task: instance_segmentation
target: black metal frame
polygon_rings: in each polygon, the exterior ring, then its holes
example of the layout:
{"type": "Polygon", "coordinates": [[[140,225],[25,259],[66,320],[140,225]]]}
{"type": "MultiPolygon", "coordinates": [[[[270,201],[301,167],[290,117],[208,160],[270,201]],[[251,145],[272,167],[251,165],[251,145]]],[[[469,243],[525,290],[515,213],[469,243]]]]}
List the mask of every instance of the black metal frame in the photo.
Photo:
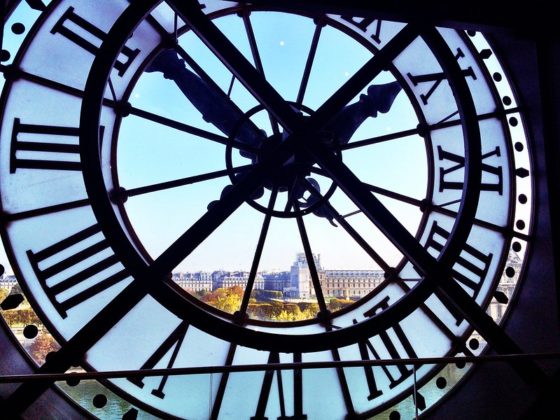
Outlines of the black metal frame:
{"type": "MultiPolygon", "coordinates": [[[[423,295],[427,296],[431,289],[437,287],[452,298],[457,304],[459,310],[464,312],[474,326],[482,332],[486,331],[485,335],[493,340],[493,346],[498,352],[515,353],[519,352],[517,346],[512,342],[508,338],[499,328],[485,317],[483,312],[477,307],[475,309],[461,291],[454,286],[444,285],[444,282],[439,283],[431,279],[430,286],[426,286],[423,295]]],[[[66,356],[73,360],[80,355],[84,348],[87,348],[88,343],[96,342],[95,338],[85,338],[86,331],[93,333],[95,332],[97,337],[102,336],[102,331],[111,326],[111,322],[106,322],[111,319],[112,313],[105,310],[95,318],[101,321],[102,329],[97,325],[90,325],[86,327],[84,331],[79,333],[76,338],[69,341],[63,348],[59,355],[51,362],[47,362],[47,364],[38,371],[48,371],[52,369],[59,372],[67,363],[63,361],[66,356]]],[[[446,268],[440,270],[435,268],[434,263],[419,250],[415,250],[415,246],[411,245],[407,250],[420,267],[425,267],[427,272],[438,273],[443,273],[444,277],[448,276],[449,268],[453,263],[461,249],[462,242],[458,239],[454,247],[449,245],[447,251],[440,259],[439,264],[443,264],[446,268]],[[455,258],[452,257],[456,253],[455,258]]],[[[142,285],[128,289],[117,298],[119,305],[124,304],[123,306],[130,307],[147,293],[151,293],[163,302],[167,302],[168,297],[177,302],[177,310],[180,301],[172,294],[168,293],[162,293],[152,288],[148,289],[148,286],[142,285]]],[[[343,167],[332,163],[331,158],[326,152],[315,145],[309,145],[309,153],[313,154],[321,160],[328,163],[326,165],[333,168],[331,175],[336,178],[339,178],[341,183],[347,183],[350,178],[343,167]]],[[[91,123],[88,127],[85,123],[82,128],[83,143],[83,152],[84,158],[97,154],[93,152],[94,137],[98,137],[91,123]]],[[[297,127],[294,131],[298,131],[300,123],[295,121],[277,100],[273,94],[268,97],[264,97],[265,101],[270,100],[278,106],[277,110],[272,112],[275,118],[289,126],[293,125],[297,127]]],[[[99,178],[92,174],[97,170],[95,167],[96,162],[90,163],[89,167],[86,171],[86,177],[90,177],[88,185],[99,184],[95,187],[91,187],[93,196],[105,197],[106,192],[100,189],[104,182],[99,182],[99,178]]],[[[255,185],[255,180],[250,180],[243,183],[242,188],[239,188],[239,194],[234,195],[229,199],[226,207],[228,211],[240,200],[243,201],[243,196],[255,185]]],[[[104,67],[104,73],[97,74],[106,74],[106,68],[110,69],[112,65],[111,57],[115,57],[120,47],[116,44],[111,47],[104,48],[105,53],[111,49],[111,53],[99,60],[104,64],[98,66],[97,69],[104,67]]],[[[459,92],[459,96],[465,93],[461,77],[457,77],[458,73],[458,67],[453,64],[451,64],[450,75],[450,82],[457,81],[457,85],[453,87],[459,92]]],[[[103,98],[102,87],[105,83],[98,75],[92,81],[88,82],[88,89],[92,89],[97,92],[98,98],[103,98]],[[90,84],[95,87],[91,88],[90,84]]],[[[129,270],[133,273],[140,273],[145,269],[136,257],[130,257],[127,264],[129,270]]],[[[472,159],[466,167],[471,168],[475,168],[480,159],[480,150],[467,154],[467,159],[472,159]]],[[[467,182],[467,191],[471,189],[478,190],[475,185],[480,183],[480,179],[476,179],[472,172],[481,172],[469,169],[469,178],[467,182]],[[471,187],[474,183],[475,187],[471,187]]],[[[364,327],[360,329],[356,328],[348,337],[353,337],[353,334],[364,336],[375,334],[376,329],[364,327]]],[[[457,227],[454,238],[461,238],[466,239],[469,228],[467,223],[466,226],[457,227]]],[[[120,238],[113,239],[114,229],[107,229],[107,236],[113,243],[116,250],[121,248],[120,252],[124,251],[118,244],[120,238]]],[[[349,191],[358,197],[365,197],[365,190],[355,187],[358,184],[348,186],[349,191]]],[[[88,104],[85,108],[88,112],[98,112],[100,101],[94,104],[91,100],[85,99],[88,104]]],[[[469,119],[469,112],[467,110],[465,118],[467,131],[478,125],[475,120],[469,119]]],[[[396,311],[393,313],[380,318],[386,319],[387,325],[398,319],[402,319],[402,316],[395,316],[396,311]]],[[[416,292],[418,296],[413,300],[412,298],[408,300],[413,310],[422,300],[420,292],[416,292]]],[[[121,35],[121,40],[123,33],[126,37],[126,31],[112,30],[109,38],[113,39],[113,36],[121,35]]],[[[122,314],[126,313],[126,309],[121,308],[117,309],[118,305],[112,304],[111,309],[122,314]]],[[[150,274],[145,276],[141,274],[137,278],[142,284],[142,277],[147,284],[150,274]]],[[[537,373],[535,382],[542,383],[543,376],[537,373]]],[[[103,219],[107,220],[107,214],[103,215],[106,210],[95,210],[100,213],[103,219]]],[[[216,324],[215,328],[220,328],[225,324],[219,319],[216,324]]],[[[198,319],[202,322],[208,318],[201,316],[196,316],[192,319],[198,319]]],[[[266,168],[261,168],[256,171],[259,174],[266,173],[266,168]]],[[[366,203],[376,205],[371,199],[364,198],[366,203]]],[[[442,56],[448,55],[444,50],[440,50],[438,54],[442,56]]],[[[164,277],[164,270],[159,270],[160,277],[164,277]]],[[[29,395],[38,395],[38,388],[36,392],[29,392],[29,395]]],[[[463,203],[472,203],[472,200],[463,200],[463,203]]],[[[369,206],[367,204],[363,206],[368,213],[369,206]]],[[[447,58],[448,64],[455,61],[447,58]]],[[[468,213],[468,209],[464,209],[462,214],[468,213]]],[[[236,333],[232,333],[231,336],[239,337],[236,333]]],[[[534,375],[530,373],[528,375],[531,379],[534,375]]],[[[276,158],[271,158],[271,161],[276,162],[276,158]]],[[[375,218],[375,215],[370,214],[370,218],[375,218]]],[[[278,349],[274,344],[271,348],[278,349]]],[[[263,87],[257,87],[256,90],[260,90],[263,87]]],[[[341,333],[336,336],[346,336],[341,333]]],[[[465,215],[462,219],[469,219],[465,215]]],[[[211,223],[213,224],[217,221],[214,219],[211,223]]],[[[136,17],[142,17],[138,13],[136,17]]],[[[189,311],[187,315],[193,315],[189,311]]],[[[30,401],[26,396],[24,399],[30,401]]],[[[194,11],[189,9],[189,13],[194,11]]],[[[470,108],[470,104],[465,107],[470,108]]],[[[404,301],[399,304],[404,305],[404,301]]],[[[372,327],[373,323],[367,327],[372,327]]],[[[467,142],[471,145],[472,141],[467,142]]],[[[249,341],[253,341],[249,337],[249,341]]]]}

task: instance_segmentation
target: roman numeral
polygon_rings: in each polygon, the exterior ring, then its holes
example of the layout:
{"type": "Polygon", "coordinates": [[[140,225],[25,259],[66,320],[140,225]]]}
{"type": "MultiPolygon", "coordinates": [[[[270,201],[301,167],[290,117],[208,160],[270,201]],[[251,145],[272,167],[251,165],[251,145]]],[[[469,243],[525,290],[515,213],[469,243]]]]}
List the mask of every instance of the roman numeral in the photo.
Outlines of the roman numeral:
{"type": "MultiPolygon", "coordinates": [[[[290,419],[299,420],[307,419],[307,417],[303,412],[302,379],[302,374],[301,369],[294,370],[294,416],[286,416],[284,389],[282,378],[282,371],[267,370],[264,377],[255,416],[251,417],[252,420],[268,420],[265,414],[275,374],[276,374],[278,392],[279,394],[280,412],[281,414],[278,420],[286,420],[290,419]]],[[[275,352],[269,354],[268,363],[280,363],[279,353],[275,352]]],[[[294,362],[301,362],[301,354],[294,356],[294,362]]]]}
{"type": "MultiPolygon", "coordinates": [[[[212,409],[210,417],[211,420],[215,420],[218,419],[219,414],[225,393],[229,376],[229,372],[224,372],[222,374],[212,409]]],[[[231,343],[226,359],[224,366],[231,366],[234,358],[237,345],[231,343]]]]}
{"type": "Polygon", "coordinates": [[[352,24],[364,32],[372,31],[370,37],[372,39],[379,44],[381,41],[380,36],[382,24],[382,20],[373,18],[358,18],[351,16],[341,16],[342,19],[352,24]]]}
{"type": "MultiPolygon", "coordinates": [[[[441,82],[447,78],[444,72],[435,72],[437,73],[432,73],[417,75],[413,75],[410,73],[407,74],[410,80],[413,84],[415,86],[422,83],[431,83],[430,87],[426,93],[420,94],[420,98],[425,106],[429,103],[429,99],[441,83],[441,82]]],[[[462,69],[462,73],[465,78],[470,77],[476,81],[476,76],[471,66],[466,69],[462,69]]],[[[460,48],[457,48],[457,53],[455,57],[458,61],[465,56],[463,52],[460,48]]]]}
{"type": "MultiPolygon", "coordinates": [[[[445,161],[452,162],[455,164],[447,168],[440,168],[439,173],[439,182],[440,180],[439,191],[441,192],[447,189],[452,189],[459,190],[463,189],[464,181],[453,181],[449,180],[449,176],[455,172],[464,169],[465,165],[465,158],[461,156],[445,150],[440,146],[437,147],[439,161],[445,161]]],[[[501,157],[500,149],[497,145],[494,150],[486,153],[481,156],[482,160],[483,181],[481,183],[480,190],[487,191],[498,192],[501,196],[503,193],[503,170],[502,166],[493,166],[483,161],[493,156],[501,157]],[[493,182],[488,180],[493,178],[493,182]],[[485,180],[483,175],[486,175],[485,180]]]]}
{"type": "MultiPolygon", "coordinates": [[[[482,283],[488,272],[493,257],[493,253],[485,254],[466,242],[460,255],[453,267],[452,274],[453,279],[462,284],[473,298],[479,293],[482,283]]],[[[449,238],[450,232],[440,226],[434,221],[425,246],[428,249],[433,249],[440,253],[449,238]]],[[[448,309],[456,319],[458,325],[461,323],[464,317],[454,309],[448,306],[448,309]]]]}
{"type": "MultiPolygon", "coordinates": [[[[94,39],[100,45],[106,37],[106,33],[74,12],[74,7],[69,7],[60,18],[51,30],[51,34],[60,34],[77,45],[94,55],[96,55],[99,49],[91,40],[94,39]]],[[[120,54],[123,60],[117,60],[113,66],[117,69],[119,76],[123,76],[131,63],[141,50],[137,49],[133,50],[125,45],[120,54]]]]}
{"type": "Polygon", "coordinates": [[[92,285],[90,280],[102,271],[119,263],[119,259],[111,251],[111,255],[105,256],[107,250],[111,249],[106,239],[96,237],[101,231],[100,225],[95,224],[38,252],[27,250],[27,255],[34,271],[45,292],[61,317],[66,318],[68,310],[80,304],[128,277],[127,271],[122,269],[113,274],[101,278],[92,285]],[[75,287],[83,284],[87,286],[70,297],[66,292],[75,287]],[[53,285],[49,285],[53,279],[57,282],[53,285]]]}
{"type": "Polygon", "coordinates": [[[26,124],[21,123],[20,118],[15,118],[11,141],[10,172],[14,174],[18,168],[78,171],[82,169],[79,161],[79,129],[72,127],[48,126],[44,125],[26,124]],[[69,144],[68,138],[72,139],[69,144]]]}
{"type": "MultiPolygon", "coordinates": [[[[371,339],[359,342],[358,344],[362,360],[367,361],[371,360],[370,355],[376,360],[384,358],[383,353],[388,354],[390,359],[411,358],[417,358],[414,348],[407,337],[402,327],[398,323],[387,330],[380,333],[376,336],[379,340],[373,341],[371,339]],[[384,348],[384,352],[380,351],[384,348]]],[[[391,367],[383,365],[380,368],[389,380],[389,387],[392,389],[400,384],[413,374],[413,370],[407,366],[403,365],[398,365],[391,367]]],[[[364,366],[364,371],[369,390],[368,400],[372,400],[382,395],[382,391],[378,388],[374,373],[373,367],[369,366],[364,366]]],[[[387,296],[373,307],[367,311],[364,315],[370,317],[386,309],[389,305],[389,296],[387,296]]]]}
{"type": "MultiPolygon", "coordinates": [[[[168,369],[173,367],[182,344],[185,338],[189,325],[186,321],[182,321],[175,329],[162,343],[140,368],[141,369],[153,369],[168,353],[173,348],[172,352],[166,367],[168,369]]],[[[162,399],[165,397],[164,389],[169,376],[162,376],[158,387],[153,389],[151,393],[155,396],[162,399]]],[[[145,378],[136,376],[132,378],[128,378],[129,381],[141,388],[144,386],[143,379],[145,378]]]]}

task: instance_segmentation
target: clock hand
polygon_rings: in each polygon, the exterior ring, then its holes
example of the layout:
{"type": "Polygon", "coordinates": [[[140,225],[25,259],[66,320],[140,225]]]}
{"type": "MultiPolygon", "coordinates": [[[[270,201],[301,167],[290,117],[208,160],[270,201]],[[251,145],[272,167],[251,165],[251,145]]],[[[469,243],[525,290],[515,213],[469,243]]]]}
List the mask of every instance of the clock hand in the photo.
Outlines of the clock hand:
{"type": "MultiPolygon", "coordinates": [[[[323,141],[337,145],[347,144],[356,131],[368,117],[376,117],[378,112],[383,113],[388,112],[401,89],[400,84],[396,81],[385,84],[377,85],[370,85],[367,90],[367,94],[361,94],[358,102],[345,107],[327,124],[323,130],[323,141]]],[[[301,186],[295,194],[296,199],[304,199],[305,203],[300,204],[301,207],[307,208],[317,203],[320,200],[315,195],[311,195],[306,199],[303,198],[304,193],[308,190],[308,186],[301,186]]],[[[327,218],[332,225],[336,227],[331,213],[324,204],[318,208],[313,212],[316,216],[327,218]]],[[[320,187],[317,181],[311,177],[306,179],[320,194],[320,187]]]]}
{"type": "Polygon", "coordinates": [[[324,132],[332,135],[330,138],[340,145],[347,144],[355,132],[368,117],[376,117],[378,112],[383,113],[388,112],[401,89],[400,84],[396,81],[385,84],[371,85],[367,88],[367,94],[361,94],[359,101],[343,108],[324,128],[324,132]]]}
{"type": "MultiPolygon", "coordinates": [[[[320,188],[319,183],[313,178],[309,177],[304,179],[301,186],[299,187],[301,191],[297,191],[305,201],[305,203],[299,203],[300,208],[307,208],[312,206],[321,201],[320,188]],[[309,197],[306,199],[302,197],[308,190],[310,193],[309,197]]],[[[323,217],[327,219],[335,228],[339,226],[334,222],[334,218],[331,211],[328,208],[326,203],[325,203],[312,212],[318,217],[323,217]]]]}
{"type": "MultiPolygon", "coordinates": [[[[243,113],[224,95],[212,88],[201,78],[187,68],[183,60],[179,59],[173,50],[163,50],[146,69],[147,72],[161,72],[166,79],[173,80],[187,98],[201,113],[205,120],[213,124],[225,134],[229,136],[235,136],[237,140],[255,148],[259,147],[266,138],[265,134],[248,119],[244,119],[243,113]]],[[[387,112],[401,88],[397,81],[382,85],[371,85],[367,90],[367,94],[362,94],[359,101],[351,105],[346,106],[325,128],[324,132],[329,134],[324,138],[336,140],[336,144],[346,144],[362,123],[370,116],[375,117],[378,112],[387,112]]],[[[329,213],[320,208],[313,212],[317,217],[325,217],[335,226],[329,213]]],[[[240,151],[241,155],[255,162],[256,155],[246,151],[240,151]]],[[[306,188],[299,188],[295,195],[295,199],[303,199],[306,188]]],[[[313,205],[316,201],[315,197],[311,196],[302,205],[306,207],[313,205]]],[[[260,188],[251,198],[255,199],[260,197],[264,191],[260,188]]],[[[315,179],[309,178],[319,191],[320,187],[315,179]]]]}
{"type": "MultiPolygon", "coordinates": [[[[178,57],[174,50],[169,49],[161,52],[146,69],[147,72],[161,72],[166,79],[173,80],[185,96],[202,115],[204,120],[211,123],[226,135],[257,149],[261,143],[267,137],[257,126],[248,119],[244,118],[242,111],[222,92],[212,88],[203,79],[187,68],[184,61],[178,57]]],[[[256,157],[252,152],[240,151],[241,155],[254,161],[256,157]]]]}

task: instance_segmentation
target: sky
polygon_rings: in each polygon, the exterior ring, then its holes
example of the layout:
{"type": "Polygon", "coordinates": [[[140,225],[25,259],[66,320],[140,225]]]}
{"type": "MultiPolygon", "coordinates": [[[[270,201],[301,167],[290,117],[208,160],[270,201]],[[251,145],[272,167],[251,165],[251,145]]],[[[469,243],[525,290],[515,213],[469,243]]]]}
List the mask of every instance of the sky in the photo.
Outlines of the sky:
{"type": "MultiPolygon", "coordinates": [[[[214,171],[225,169],[226,149],[223,145],[130,115],[124,120],[119,133],[117,164],[120,185],[127,189],[214,171]]],[[[224,187],[230,183],[229,178],[223,177],[191,185],[132,197],[126,202],[126,211],[133,227],[144,247],[154,259],[206,211],[208,203],[219,198],[224,187]]],[[[275,13],[252,12],[250,18],[265,74],[272,86],[288,101],[295,102],[316,24],[310,19],[275,13]]],[[[345,151],[342,160],[365,182],[419,199],[424,198],[427,181],[427,159],[423,138],[411,136],[392,141],[345,151]]],[[[264,215],[247,204],[243,205],[178,267],[176,271],[248,270],[251,265],[264,215]]],[[[303,104],[314,111],[367,61],[373,53],[341,31],[328,26],[322,31],[303,104]]],[[[130,100],[133,106],[218,134],[218,129],[205,121],[174,83],[157,73],[143,73],[132,92],[130,100]]],[[[341,227],[333,227],[326,218],[310,215],[303,217],[313,252],[320,255],[324,269],[374,269],[379,267],[355,243],[341,227]]],[[[295,218],[276,218],[272,220],[265,244],[259,271],[288,270],[298,253],[303,251],[295,218]]],[[[350,141],[355,141],[416,127],[418,120],[406,95],[401,91],[389,112],[365,120],[350,141]]],[[[228,91],[232,78],[231,74],[192,33],[185,33],[178,42],[216,82],[224,92],[228,91]]],[[[346,219],[392,265],[396,265],[402,256],[360,213],[346,219]]],[[[215,23],[248,59],[253,63],[247,33],[239,16],[235,15],[216,19],[215,23]]],[[[412,233],[416,232],[422,214],[416,207],[380,196],[381,200],[412,233]]],[[[230,98],[244,113],[259,104],[239,82],[234,81],[230,98]]],[[[354,212],[357,208],[338,188],[329,202],[343,215],[354,212]]],[[[271,134],[269,119],[265,112],[258,112],[251,118],[259,128],[271,134]]],[[[312,175],[324,193],[331,185],[330,180],[319,175],[312,175]]],[[[383,72],[371,83],[380,84],[395,80],[391,73],[383,72]]],[[[252,163],[234,150],[231,155],[235,166],[252,163]]],[[[275,209],[283,209],[287,193],[280,193],[275,209]]],[[[259,203],[266,206],[271,191],[266,190],[259,203]]],[[[3,265],[6,258],[0,254],[3,265]]]]}
{"type": "MultiPolygon", "coordinates": [[[[224,146],[137,118],[127,118],[121,129],[118,151],[119,180],[125,189],[224,169],[226,152],[224,146]]],[[[230,183],[226,177],[198,184],[130,198],[126,205],[128,215],[141,240],[152,255],[156,256],[205,211],[208,202],[218,199],[223,188],[230,183]]],[[[250,17],[267,81],[288,101],[296,99],[315,26],[311,19],[301,17],[295,18],[279,13],[254,13],[250,17]]],[[[343,152],[343,160],[360,178],[369,183],[418,198],[424,197],[427,182],[426,155],[422,138],[415,136],[343,152]]],[[[245,203],[198,249],[181,264],[180,270],[190,271],[219,269],[246,270],[250,267],[264,215],[245,203]]],[[[316,109],[372,56],[371,52],[340,31],[327,27],[322,32],[304,102],[312,110],[316,109]]],[[[219,130],[204,121],[196,108],[187,100],[174,83],[156,72],[142,75],[132,94],[131,105],[219,134],[219,130]]],[[[325,268],[371,269],[377,267],[341,227],[332,227],[327,220],[310,214],[304,218],[313,251],[320,255],[325,268]]],[[[287,270],[295,258],[296,253],[303,251],[295,218],[273,218],[260,265],[260,270],[287,270]]],[[[415,127],[418,122],[406,95],[401,92],[389,112],[367,120],[356,132],[352,141],[363,139],[415,127]]],[[[227,93],[232,75],[191,32],[179,38],[180,44],[227,93]]],[[[217,25],[249,60],[253,62],[246,32],[241,17],[229,16],[215,20],[217,25]]],[[[400,256],[362,215],[347,218],[389,260],[396,263],[400,256]]],[[[415,233],[421,214],[415,207],[388,199],[382,201],[415,233]]],[[[258,103],[237,80],[231,92],[231,100],[246,112],[258,103]]],[[[342,214],[350,213],[357,208],[337,189],[330,202],[342,214]]],[[[267,113],[259,112],[252,118],[258,127],[272,134],[267,113]]],[[[390,73],[384,72],[372,83],[379,84],[395,80],[390,73]]],[[[329,187],[330,180],[314,175],[324,193],[329,187]]],[[[233,162],[241,165],[251,163],[233,151],[233,162]]],[[[276,209],[282,208],[287,196],[283,193],[278,196],[276,209]]],[[[266,206],[271,192],[267,191],[259,203],[266,206]]]]}

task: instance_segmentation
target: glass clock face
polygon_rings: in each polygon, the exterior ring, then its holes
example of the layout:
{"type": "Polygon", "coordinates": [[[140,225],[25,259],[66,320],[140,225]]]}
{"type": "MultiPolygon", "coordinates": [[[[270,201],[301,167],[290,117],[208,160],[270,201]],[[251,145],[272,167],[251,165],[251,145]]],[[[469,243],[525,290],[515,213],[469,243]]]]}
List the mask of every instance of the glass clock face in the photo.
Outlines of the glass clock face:
{"type": "MultiPolygon", "coordinates": [[[[61,373],[77,363],[94,371],[258,364],[395,359],[479,354],[486,345],[501,353],[517,347],[497,325],[516,286],[530,240],[531,202],[530,164],[521,115],[502,68],[482,35],[365,17],[292,11],[281,6],[271,9],[220,1],[90,1],[61,0],[26,18],[33,24],[17,47],[18,29],[4,36],[0,179],[3,241],[13,269],[26,295],[61,347],[41,369],[61,373]]],[[[424,411],[447,391],[448,368],[399,364],[375,367],[278,370],[214,374],[110,379],[105,384],[133,403],[154,414],[187,418],[341,418],[391,413],[392,419],[412,413],[412,400],[424,411]]]]}

